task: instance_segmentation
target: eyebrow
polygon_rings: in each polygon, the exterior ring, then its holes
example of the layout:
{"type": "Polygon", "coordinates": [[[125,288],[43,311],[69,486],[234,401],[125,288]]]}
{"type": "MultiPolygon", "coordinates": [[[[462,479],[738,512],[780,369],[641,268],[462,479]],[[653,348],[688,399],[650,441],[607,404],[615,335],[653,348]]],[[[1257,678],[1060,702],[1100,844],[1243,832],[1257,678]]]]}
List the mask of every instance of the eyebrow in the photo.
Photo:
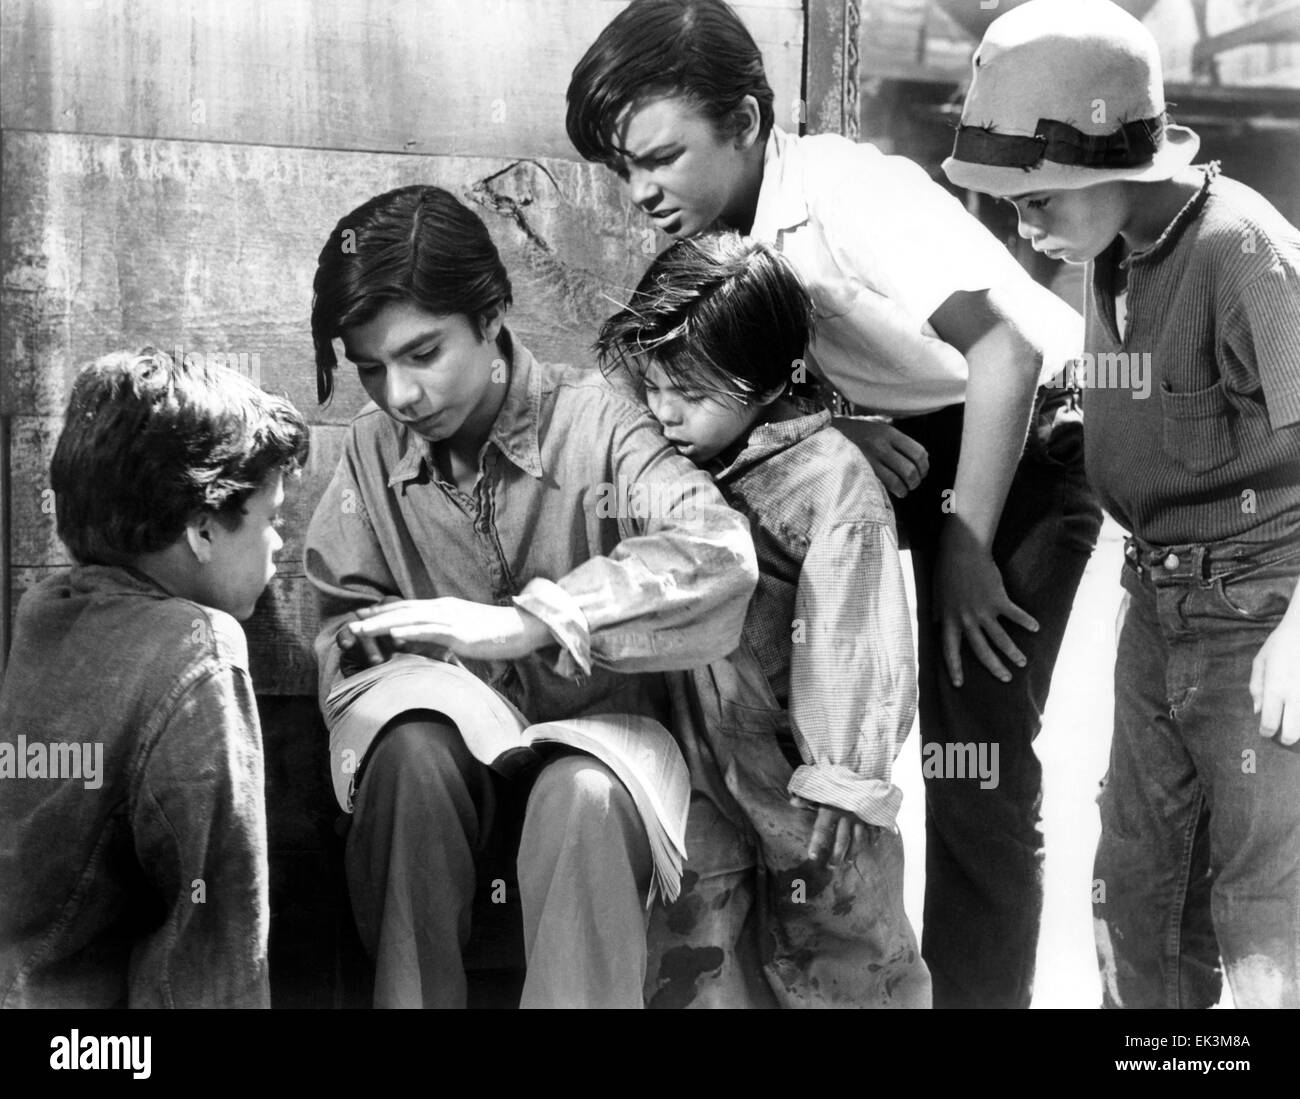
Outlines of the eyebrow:
{"type": "MultiPolygon", "coordinates": [[[[409,340],[394,352],[392,357],[397,359],[432,339],[445,335],[443,328],[435,328],[426,331],[409,340]]],[[[356,357],[344,338],[343,343],[346,356],[353,363],[377,361],[356,357]]]]}
{"type": "Polygon", "coordinates": [[[655,159],[664,155],[670,150],[680,147],[681,141],[674,139],[670,139],[653,146],[640,154],[636,154],[629,150],[618,146],[613,146],[614,152],[622,158],[638,162],[655,159]]]}

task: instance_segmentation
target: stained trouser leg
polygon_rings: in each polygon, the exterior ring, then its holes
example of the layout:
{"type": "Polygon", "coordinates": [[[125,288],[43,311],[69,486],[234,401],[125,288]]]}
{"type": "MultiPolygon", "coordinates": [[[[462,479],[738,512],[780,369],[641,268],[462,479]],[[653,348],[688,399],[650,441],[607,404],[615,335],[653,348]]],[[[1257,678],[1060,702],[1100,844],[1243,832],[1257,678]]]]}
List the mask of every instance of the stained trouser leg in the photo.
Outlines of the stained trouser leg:
{"type": "Polygon", "coordinates": [[[646,902],[653,867],[649,843],[631,796],[608,768],[586,755],[563,755],[547,763],[538,776],[528,801],[518,859],[518,873],[528,967],[521,1007],[642,1007],[646,959],[646,902]]]}
{"type": "Polygon", "coordinates": [[[414,720],[398,722],[376,742],[367,759],[354,802],[354,814],[346,845],[346,872],[354,915],[362,942],[376,964],[374,1003],[376,1007],[465,1007],[467,989],[461,954],[468,941],[475,882],[474,851],[490,817],[491,791],[488,770],[472,758],[455,727],[434,721],[414,720]]]}

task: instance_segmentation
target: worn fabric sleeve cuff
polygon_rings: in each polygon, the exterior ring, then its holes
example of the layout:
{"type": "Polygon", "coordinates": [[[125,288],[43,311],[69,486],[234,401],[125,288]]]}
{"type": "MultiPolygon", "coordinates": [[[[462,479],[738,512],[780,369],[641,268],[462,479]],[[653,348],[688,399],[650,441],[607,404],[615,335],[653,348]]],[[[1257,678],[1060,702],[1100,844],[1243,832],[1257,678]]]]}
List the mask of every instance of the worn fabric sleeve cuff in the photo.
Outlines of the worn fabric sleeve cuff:
{"type": "Polygon", "coordinates": [[[590,626],[577,601],[556,583],[542,578],[536,578],[527,584],[522,592],[512,599],[515,605],[540,619],[548,628],[560,647],[553,669],[557,674],[570,679],[592,674],[590,626]]]}
{"type": "Polygon", "coordinates": [[[834,807],[852,812],[865,822],[897,832],[896,818],[902,801],[902,791],[888,781],[862,776],[841,764],[800,765],[795,771],[788,785],[788,793],[815,803],[834,807]]]}

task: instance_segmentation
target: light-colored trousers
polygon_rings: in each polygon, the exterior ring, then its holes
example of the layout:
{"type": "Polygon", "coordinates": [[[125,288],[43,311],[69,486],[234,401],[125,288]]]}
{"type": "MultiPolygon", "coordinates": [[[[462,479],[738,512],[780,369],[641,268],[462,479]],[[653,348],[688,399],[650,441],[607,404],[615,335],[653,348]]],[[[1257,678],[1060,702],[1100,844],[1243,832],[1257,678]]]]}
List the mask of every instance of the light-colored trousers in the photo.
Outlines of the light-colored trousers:
{"type": "MultiPolygon", "coordinates": [[[[454,726],[430,720],[404,720],[388,731],[370,751],[356,795],[346,850],[346,875],[360,938],[376,965],[374,1000],[375,1007],[465,1007],[468,992],[461,954],[468,943],[475,886],[475,855],[492,826],[493,798],[490,771],[470,755],[454,726]]],[[[642,1007],[646,962],[646,900],[653,866],[647,838],[631,797],[610,770],[590,756],[564,755],[548,761],[538,774],[528,800],[517,860],[527,964],[521,1007],[642,1007]]]]}

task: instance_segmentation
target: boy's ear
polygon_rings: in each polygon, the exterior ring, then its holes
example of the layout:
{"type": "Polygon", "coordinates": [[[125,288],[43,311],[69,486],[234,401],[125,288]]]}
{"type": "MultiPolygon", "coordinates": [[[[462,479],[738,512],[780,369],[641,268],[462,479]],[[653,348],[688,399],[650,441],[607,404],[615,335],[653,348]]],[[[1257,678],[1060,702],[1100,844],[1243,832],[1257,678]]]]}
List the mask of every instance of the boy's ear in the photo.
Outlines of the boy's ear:
{"type": "Polygon", "coordinates": [[[789,387],[788,383],[782,383],[766,393],[758,395],[752,399],[752,403],[758,406],[765,407],[773,403],[780,398],[785,395],[789,387]]]}
{"type": "Polygon", "coordinates": [[[754,145],[759,139],[761,128],[761,113],[756,98],[752,95],[746,95],[734,112],[732,118],[734,139],[738,148],[747,149],[754,145]]]}
{"type": "Polygon", "coordinates": [[[211,512],[202,511],[187,522],[185,532],[186,542],[194,556],[201,564],[207,564],[212,559],[213,535],[212,530],[215,520],[211,512]]]}
{"type": "Polygon", "coordinates": [[[479,315],[478,322],[480,333],[484,342],[491,342],[495,341],[504,323],[505,311],[501,305],[497,305],[479,315]]]}

